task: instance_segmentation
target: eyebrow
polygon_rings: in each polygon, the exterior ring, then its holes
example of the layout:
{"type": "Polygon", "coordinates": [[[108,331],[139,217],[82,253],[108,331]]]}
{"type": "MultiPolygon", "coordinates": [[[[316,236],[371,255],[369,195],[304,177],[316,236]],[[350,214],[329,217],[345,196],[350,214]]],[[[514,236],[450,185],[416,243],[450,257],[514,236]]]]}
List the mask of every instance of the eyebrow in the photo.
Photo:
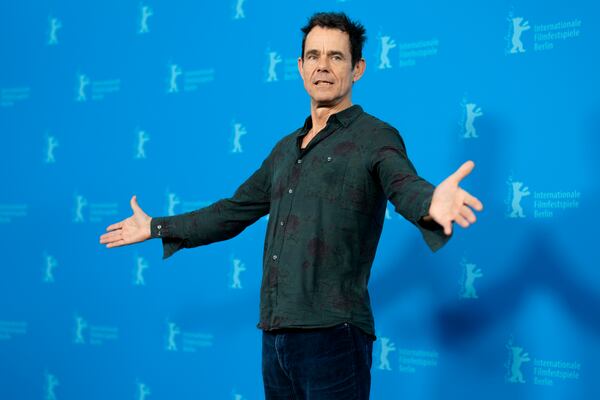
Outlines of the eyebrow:
{"type": "MultiPolygon", "coordinates": [[[[327,52],[327,53],[329,56],[334,55],[339,55],[343,57],[344,57],[344,53],[338,50],[332,50],[327,52]]],[[[316,55],[320,54],[320,51],[316,49],[305,50],[305,56],[313,54],[316,55]]]]}

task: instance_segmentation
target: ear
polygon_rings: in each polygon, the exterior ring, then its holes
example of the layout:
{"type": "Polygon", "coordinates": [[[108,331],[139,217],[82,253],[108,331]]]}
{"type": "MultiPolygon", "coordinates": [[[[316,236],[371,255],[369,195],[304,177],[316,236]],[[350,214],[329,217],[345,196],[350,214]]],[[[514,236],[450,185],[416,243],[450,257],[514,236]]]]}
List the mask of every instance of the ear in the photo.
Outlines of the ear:
{"type": "Polygon", "coordinates": [[[303,61],[302,57],[298,57],[297,61],[298,65],[298,70],[301,77],[304,82],[303,71],[303,61]]]}
{"type": "Polygon", "coordinates": [[[364,73],[366,69],[366,62],[364,58],[361,58],[356,64],[354,67],[353,72],[353,83],[358,81],[362,76],[364,73]]]}

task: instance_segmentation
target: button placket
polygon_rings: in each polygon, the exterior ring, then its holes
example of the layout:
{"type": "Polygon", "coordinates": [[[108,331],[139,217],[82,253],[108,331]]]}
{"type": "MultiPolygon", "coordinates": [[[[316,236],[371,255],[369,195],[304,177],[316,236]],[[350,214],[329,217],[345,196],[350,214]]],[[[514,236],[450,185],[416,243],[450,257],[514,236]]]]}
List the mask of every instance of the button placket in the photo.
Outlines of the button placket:
{"type": "MultiPolygon", "coordinates": [[[[285,228],[287,220],[292,211],[294,199],[295,198],[294,191],[295,188],[289,187],[287,192],[291,195],[286,200],[282,199],[281,205],[285,204],[286,212],[282,210],[281,217],[279,221],[279,226],[284,228],[276,229],[274,240],[277,244],[274,244],[273,249],[275,251],[279,250],[280,254],[282,250],[283,250],[286,238],[285,237],[285,228]]],[[[303,161],[302,158],[297,158],[295,164],[297,165],[292,164],[292,168],[300,168],[303,161]]],[[[276,285],[275,289],[272,295],[274,297],[273,301],[276,306],[277,302],[278,290],[276,285]]],[[[278,263],[279,254],[273,254],[271,257],[273,264],[278,263]]],[[[288,181],[290,185],[295,183],[288,181]]],[[[284,268],[284,265],[280,266],[284,268]]]]}

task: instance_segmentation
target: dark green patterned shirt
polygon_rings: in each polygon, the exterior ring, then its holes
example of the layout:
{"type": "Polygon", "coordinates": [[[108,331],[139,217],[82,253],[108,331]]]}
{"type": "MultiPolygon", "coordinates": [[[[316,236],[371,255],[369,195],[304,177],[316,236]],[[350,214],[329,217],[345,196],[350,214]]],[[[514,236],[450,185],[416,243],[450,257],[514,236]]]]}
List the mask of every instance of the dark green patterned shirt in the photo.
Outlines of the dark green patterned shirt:
{"type": "Polygon", "coordinates": [[[153,218],[151,222],[152,237],[162,238],[165,259],[182,248],[190,248],[232,238],[263,216],[270,214],[264,244],[263,271],[260,295],[260,320],[256,327],[261,329],[329,327],[344,322],[351,322],[375,338],[374,321],[367,287],[373,260],[382,230],[388,198],[399,213],[418,228],[428,246],[434,251],[443,246],[448,239],[441,226],[434,222],[425,223],[420,219],[428,213],[434,186],[419,176],[407,156],[403,140],[395,128],[363,111],[358,104],[330,116],[324,129],[313,138],[305,149],[301,149],[301,141],[311,128],[312,120],[308,117],[303,127],[281,139],[261,165],[236,191],[232,197],[223,199],[201,209],[174,216],[153,218]]]}

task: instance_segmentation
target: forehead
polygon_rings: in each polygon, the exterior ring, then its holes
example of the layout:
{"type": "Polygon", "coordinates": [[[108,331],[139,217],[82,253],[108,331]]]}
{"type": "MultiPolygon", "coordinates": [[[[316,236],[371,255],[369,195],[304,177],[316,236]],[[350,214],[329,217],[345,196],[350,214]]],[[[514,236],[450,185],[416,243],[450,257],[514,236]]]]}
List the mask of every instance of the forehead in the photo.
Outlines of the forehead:
{"type": "Polygon", "coordinates": [[[305,43],[305,52],[309,50],[320,50],[325,49],[326,51],[335,50],[350,54],[350,44],[348,32],[344,32],[338,29],[327,28],[316,26],[307,35],[305,43]]]}

